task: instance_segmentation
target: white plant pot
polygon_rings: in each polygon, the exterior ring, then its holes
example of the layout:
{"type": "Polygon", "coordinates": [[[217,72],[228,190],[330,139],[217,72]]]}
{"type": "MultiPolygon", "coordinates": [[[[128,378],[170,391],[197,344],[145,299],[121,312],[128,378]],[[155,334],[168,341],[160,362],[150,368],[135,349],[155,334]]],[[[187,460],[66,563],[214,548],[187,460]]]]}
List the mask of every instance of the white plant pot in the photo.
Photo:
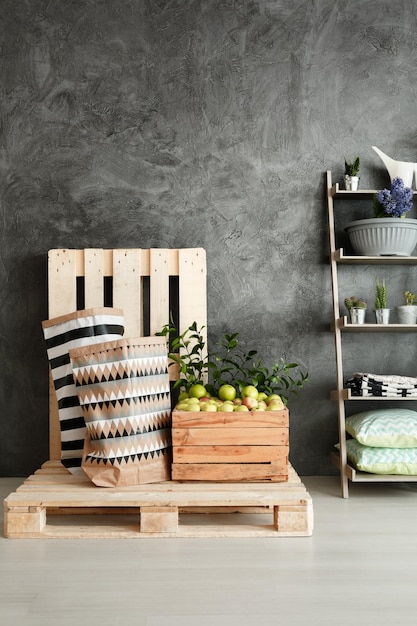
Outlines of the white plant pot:
{"type": "Polygon", "coordinates": [[[357,191],[359,186],[359,178],[358,176],[354,176],[344,175],[344,177],[345,189],[349,191],[357,191]]]}
{"type": "Polygon", "coordinates": [[[403,324],[416,324],[417,318],[417,305],[404,305],[398,306],[396,308],[398,323],[403,324]]]}
{"type": "Polygon", "coordinates": [[[386,308],[384,309],[375,309],[375,313],[376,321],[377,324],[389,324],[390,314],[390,309],[386,308]]]}
{"type": "Polygon", "coordinates": [[[417,219],[388,217],[386,218],[371,218],[350,222],[344,230],[348,233],[351,244],[356,254],[367,256],[411,256],[417,243],[417,219]]]}

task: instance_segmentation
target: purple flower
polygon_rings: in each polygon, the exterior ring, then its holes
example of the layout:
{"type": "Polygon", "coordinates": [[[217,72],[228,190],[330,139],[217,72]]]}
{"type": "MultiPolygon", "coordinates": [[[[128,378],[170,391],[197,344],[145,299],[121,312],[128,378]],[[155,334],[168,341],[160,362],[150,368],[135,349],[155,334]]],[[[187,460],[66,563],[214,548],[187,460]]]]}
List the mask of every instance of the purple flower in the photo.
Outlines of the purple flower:
{"type": "Polygon", "coordinates": [[[404,182],[401,178],[397,177],[392,182],[389,190],[385,189],[377,192],[375,202],[375,217],[401,217],[411,210],[413,203],[413,193],[412,189],[405,187],[404,182]]]}

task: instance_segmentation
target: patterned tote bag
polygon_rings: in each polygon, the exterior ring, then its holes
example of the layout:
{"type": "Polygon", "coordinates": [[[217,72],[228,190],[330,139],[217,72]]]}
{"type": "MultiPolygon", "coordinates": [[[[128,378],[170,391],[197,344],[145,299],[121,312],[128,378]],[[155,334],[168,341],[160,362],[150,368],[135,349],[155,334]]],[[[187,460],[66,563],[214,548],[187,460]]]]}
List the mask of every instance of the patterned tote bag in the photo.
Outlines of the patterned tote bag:
{"type": "Polygon", "coordinates": [[[127,486],[169,480],[171,475],[171,403],[166,340],[161,336],[118,340],[97,345],[70,350],[70,356],[76,388],[84,415],[87,430],[82,469],[94,484],[104,487],[127,486]]]}
{"type": "Polygon", "coordinates": [[[72,473],[81,472],[81,464],[86,430],[83,412],[80,406],[73,379],[72,369],[69,354],[70,349],[105,341],[121,338],[124,332],[124,319],[122,310],[108,307],[78,310],[70,314],[47,320],[42,323],[47,352],[58,405],[61,441],[61,463],[72,473]]]}

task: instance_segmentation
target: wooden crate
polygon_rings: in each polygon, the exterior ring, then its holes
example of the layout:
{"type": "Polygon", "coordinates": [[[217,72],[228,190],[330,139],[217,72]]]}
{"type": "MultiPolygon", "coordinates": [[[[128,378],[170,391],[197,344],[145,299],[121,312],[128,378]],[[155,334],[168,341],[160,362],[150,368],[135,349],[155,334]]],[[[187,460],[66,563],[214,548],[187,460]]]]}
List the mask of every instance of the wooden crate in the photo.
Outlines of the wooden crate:
{"type": "Polygon", "coordinates": [[[190,412],[174,410],[172,416],[172,433],[173,453],[172,476],[173,480],[201,481],[260,481],[281,482],[288,480],[289,426],[288,408],[278,411],[246,412],[190,412]]]}
{"type": "Polygon", "coordinates": [[[59,462],[49,461],[4,500],[4,532],[6,537],[18,539],[29,538],[89,538],[209,537],[303,537],[311,535],[313,530],[313,506],[311,497],[293,469],[289,466],[289,481],[284,483],[200,483],[167,482],[120,488],[102,488],[94,486],[83,474],[71,475],[59,462]]]}

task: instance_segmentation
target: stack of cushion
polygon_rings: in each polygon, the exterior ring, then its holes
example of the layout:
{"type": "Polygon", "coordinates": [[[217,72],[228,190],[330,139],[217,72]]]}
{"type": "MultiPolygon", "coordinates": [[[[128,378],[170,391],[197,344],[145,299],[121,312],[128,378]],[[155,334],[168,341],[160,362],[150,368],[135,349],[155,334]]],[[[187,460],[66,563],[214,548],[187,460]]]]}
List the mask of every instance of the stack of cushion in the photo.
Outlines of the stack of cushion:
{"type": "Polygon", "coordinates": [[[417,412],[409,409],[379,409],[360,413],[346,418],[346,430],[353,438],[346,441],[348,461],[357,469],[361,471],[379,474],[417,475],[417,412]]]}

